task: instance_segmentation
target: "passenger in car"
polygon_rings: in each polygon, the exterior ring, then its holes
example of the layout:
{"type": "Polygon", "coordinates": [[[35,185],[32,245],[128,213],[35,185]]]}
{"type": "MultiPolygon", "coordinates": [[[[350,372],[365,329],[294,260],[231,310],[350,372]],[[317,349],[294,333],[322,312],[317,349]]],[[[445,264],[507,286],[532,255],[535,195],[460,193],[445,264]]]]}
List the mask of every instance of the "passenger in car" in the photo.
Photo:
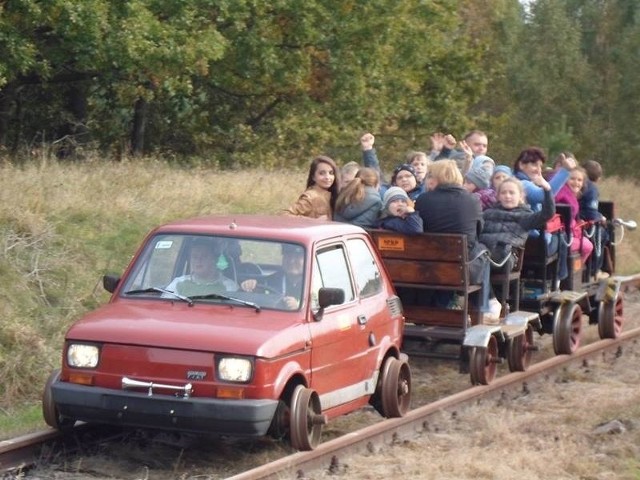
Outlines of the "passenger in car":
{"type": "Polygon", "coordinates": [[[311,163],[306,185],[306,189],[292,205],[284,211],[285,215],[303,216],[325,220],[332,220],[333,214],[337,197],[340,187],[340,175],[335,161],[329,157],[325,156],[318,156],[311,163]]]}
{"type": "Polygon", "coordinates": [[[217,263],[221,252],[220,245],[213,239],[202,238],[194,241],[191,247],[189,259],[190,273],[176,278],[166,287],[166,290],[185,296],[194,296],[237,291],[238,289],[236,282],[223,275],[218,268],[217,263]]]}
{"type": "Polygon", "coordinates": [[[287,244],[282,244],[282,270],[274,273],[262,279],[247,279],[241,283],[242,290],[249,292],[260,290],[267,294],[274,293],[283,295],[279,302],[281,306],[288,310],[297,310],[300,305],[304,276],[304,252],[303,248],[297,245],[287,244]]]}

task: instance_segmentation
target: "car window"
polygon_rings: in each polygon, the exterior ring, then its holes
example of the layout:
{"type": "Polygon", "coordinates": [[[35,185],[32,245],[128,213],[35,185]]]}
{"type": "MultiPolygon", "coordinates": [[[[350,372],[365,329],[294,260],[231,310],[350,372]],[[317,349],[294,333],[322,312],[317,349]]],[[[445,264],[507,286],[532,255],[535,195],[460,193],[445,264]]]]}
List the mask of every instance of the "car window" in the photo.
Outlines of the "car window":
{"type": "Polygon", "coordinates": [[[342,245],[338,244],[321,250],[316,255],[313,276],[312,306],[317,307],[317,293],[320,287],[330,287],[343,289],[345,293],[345,302],[352,301],[354,297],[345,251],[342,245]]]}
{"type": "Polygon", "coordinates": [[[359,297],[365,297],[377,294],[382,290],[382,284],[380,271],[374,257],[365,241],[361,239],[350,239],[347,244],[356,282],[359,297]]]}
{"type": "Polygon", "coordinates": [[[178,259],[183,249],[185,239],[185,235],[158,235],[160,236],[154,237],[143,254],[136,263],[127,281],[127,290],[142,289],[159,286],[165,286],[170,283],[174,277],[182,273],[185,267],[184,262],[178,272],[178,259]]]}
{"type": "Polygon", "coordinates": [[[133,265],[127,278],[123,279],[122,294],[137,298],[178,298],[175,294],[205,302],[249,302],[262,308],[285,310],[299,310],[304,303],[305,281],[307,268],[305,247],[298,244],[278,241],[206,235],[158,234],[149,240],[133,265]],[[222,296],[234,298],[224,300],[222,296]]]}

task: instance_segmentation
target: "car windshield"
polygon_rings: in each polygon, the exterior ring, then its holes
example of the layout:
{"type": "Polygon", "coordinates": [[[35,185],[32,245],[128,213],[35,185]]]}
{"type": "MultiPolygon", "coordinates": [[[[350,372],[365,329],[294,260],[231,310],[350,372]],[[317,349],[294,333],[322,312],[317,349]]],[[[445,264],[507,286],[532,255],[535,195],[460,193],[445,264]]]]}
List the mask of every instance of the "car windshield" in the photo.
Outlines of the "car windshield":
{"type": "Polygon", "coordinates": [[[184,301],[190,304],[199,302],[222,303],[254,308],[258,311],[262,309],[299,310],[304,302],[304,283],[306,276],[305,250],[302,245],[283,242],[230,237],[219,237],[200,235],[160,234],[151,238],[124,281],[122,295],[129,297],[154,297],[163,299],[184,301]]]}

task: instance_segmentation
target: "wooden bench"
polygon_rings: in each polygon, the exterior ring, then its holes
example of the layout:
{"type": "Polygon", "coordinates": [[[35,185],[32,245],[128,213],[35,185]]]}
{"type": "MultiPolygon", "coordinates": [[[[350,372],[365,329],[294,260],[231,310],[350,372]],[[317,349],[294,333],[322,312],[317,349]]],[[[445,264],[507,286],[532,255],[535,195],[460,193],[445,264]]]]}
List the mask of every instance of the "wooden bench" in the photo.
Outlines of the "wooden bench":
{"type": "MultiPolygon", "coordinates": [[[[472,296],[476,295],[479,303],[481,284],[471,284],[469,270],[469,254],[466,234],[444,234],[426,233],[414,235],[408,235],[386,230],[371,230],[370,233],[383,259],[387,271],[403,303],[403,308],[406,321],[405,337],[418,338],[427,343],[454,343],[461,344],[469,326],[481,323],[482,315],[478,308],[472,307],[470,303],[472,296]],[[448,292],[457,296],[458,306],[454,308],[442,308],[424,300],[437,292],[448,292]]],[[[423,355],[429,352],[418,352],[423,355]]],[[[451,355],[436,355],[449,357],[451,355]]]]}
{"type": "Polygon", "coordinates": [[[528,310],[537,311],[539,307],[538,296],[557,290],[559,286],[559,258],[558,247],[563,240],[564,232],[563,220],[560,214],[556,213],[547,223],[545,228],[538,230],[538,236],[531,236],[526,240],[521,276],[521,287],[520,302],[521,306],[528,310]],[[552,253],[548,253],[550,248],[546,236],[552,235],[552,243],[555,247],[552,253]]]}

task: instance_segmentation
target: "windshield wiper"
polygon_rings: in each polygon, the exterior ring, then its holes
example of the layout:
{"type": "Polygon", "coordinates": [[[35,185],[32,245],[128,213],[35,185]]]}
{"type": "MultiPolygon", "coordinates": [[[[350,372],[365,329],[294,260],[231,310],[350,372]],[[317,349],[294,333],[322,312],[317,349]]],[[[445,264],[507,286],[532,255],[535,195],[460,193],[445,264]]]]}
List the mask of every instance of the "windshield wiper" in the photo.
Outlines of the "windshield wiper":
{"type": "Polygon", "coordinates": [[[193,302],[191,298],[186,296],[181,295],[175,292],[158,287],[150,287],[145,289],[140,289],[130,290],[124,293],[127,295],[135,295],[139,294],[156,292],[171,296],[179,299],[189,304],[189,306],[193,306],[193,302]]]}
{"type": "Polygon", "coordinates": [[[210,293],[208,294],[191,296],[187,298],[192,300],[205,299],[218,299],[232,301],[242,305],[254,308],[258,314],[261,310],[261,306],[253,302],[221,294],[217,293],[210,293]]]}

